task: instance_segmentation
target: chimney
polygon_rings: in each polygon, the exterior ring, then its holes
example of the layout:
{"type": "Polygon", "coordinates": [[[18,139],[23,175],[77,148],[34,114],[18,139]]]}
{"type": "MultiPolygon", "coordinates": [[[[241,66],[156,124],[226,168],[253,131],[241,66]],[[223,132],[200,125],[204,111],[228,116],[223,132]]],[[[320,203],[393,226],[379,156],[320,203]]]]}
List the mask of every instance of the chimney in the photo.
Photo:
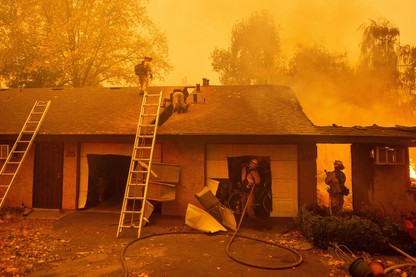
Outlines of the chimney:
{"type": "Polygon", "coordinates": [[[200,85],[198,82],[196,85],[196,92],[200,92],[200,85]]]}
{"type": "Polygon", "coordinates": [[[203,78],[203,86],[209,86],[209,79],[203,78]]]}

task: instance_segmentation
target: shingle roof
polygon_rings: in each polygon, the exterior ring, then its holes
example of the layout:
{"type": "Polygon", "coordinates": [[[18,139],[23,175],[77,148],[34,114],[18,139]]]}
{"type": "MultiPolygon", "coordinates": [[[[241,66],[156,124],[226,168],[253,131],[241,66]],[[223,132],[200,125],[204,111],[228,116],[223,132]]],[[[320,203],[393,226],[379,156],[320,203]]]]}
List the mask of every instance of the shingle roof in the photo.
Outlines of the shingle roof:
{"type": "Polygon", "coordinates": [[[353,138],[359,138],[366,137],[377,138],[375,137],[384,138],[399,138],[410,139],[410,141],[416,142],[416,127],[397,126],[393,127],[384,127],[376,125],[366,126],[357,126],[349,127],[337,126],[335,123],[331,126],[316,126],[316,129],[320,136],[325,137],[345,137],[350,139],[353,138]]]}
{"type": "MultiPolygon", "coordinates": [[[[181,114],[173,114],[169,120],[159,127],[158,134],[266,134],[309,134],[314,133],[314,127],[303,112],[293,92],[286,87],[272,86],[203,86],[198,94],[195,90],[187,100],[192,103],[187,113],[181,114]],[[193,104],[193,94],[197,94],[198,102],[193,104]]],[[[137,88],[122,88],[118,89],[102,88],[91,89],[85,88],[72,88],[60,90],[48,89],[25,89],[21,92],[17,89],[11,89],[0,92],[0,134],[15,134],[19,132],[35,101],[40,100],[52,100],[51,106],[39,131],[40,134],[135,134],[142,98],[138,93],[137,88]]],[[[151,87],[149,91],[154,92],[162,90],[166,99],[173,90],[173,87],[151,87]]]]}
{"type": "Polygon", "coordinates": [[[138,95],[138,90],[133,88],[113,89],[105,89],[101,88],[97,89],[73,88],[75,89],[52,90],[54,89],[25,89],[21,92],[16,89],[12,89],[5,91],[0,91],[0,133],[6,134],[9,133],[13,134],[19,132],[36,100],[51,100],[50,108],[39,131],[40,134],[134,134],[136,130],[142,97],[138,95]]]}
{"type": "MultiPolygon", "coordinates": [[[[174,113],[158,130],[158,134],[163,135],[261,135],[284,136],[314,136],[329,141],[333,138],[346,138],[352,141],[365,137],[403,138],[413,142],[416,137],[416,127],[382,127],[374,125],[366,127],[314,126],[304,113],[293,91],[287,87],[266,85],[268,86],[202,86],[200,91],[193,90],[188,99],[190,106],[188,112],[181,114],[174,113]],[[193,102],[195,94],[198,101],[193,102]]],[[[0,134],[18,134],[36,100],[52,100],[51,106],[39,131],[40,134],[59,135],[134,135],[136,131],[142,98],[137,88],[74,88],[62,89],[41,88],[37,89],[14,89],[0,90],[0,134]]],[[[183,87],[151,87],[148,91],[156,93],[162,90],[164,94],[163,98],[168,98],[173,89],[183,87]]]]}
{"type": "Polygon", "coordinates": [[[201,92],[194,92],[189,96],[188,101],[192,103],[193,98],[193,94],[197,94],[198,102],[195,104],[191,104],[187,113],[180,114],[174,113],[169,120],[158,129],[158,133],[162,134],[209,135],[275,135],[316,134],[315,128],[303,111],[294,93],[289,88],[280,86],[206,86],[201,88],[201,92]]]}

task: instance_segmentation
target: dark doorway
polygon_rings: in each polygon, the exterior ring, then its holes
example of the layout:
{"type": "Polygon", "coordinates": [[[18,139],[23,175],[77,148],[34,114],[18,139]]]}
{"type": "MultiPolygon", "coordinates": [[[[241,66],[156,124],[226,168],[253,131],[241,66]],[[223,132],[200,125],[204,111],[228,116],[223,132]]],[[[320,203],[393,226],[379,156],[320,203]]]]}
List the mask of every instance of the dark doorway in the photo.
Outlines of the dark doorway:
{"type": "Polygon", "coordinates": [[[35,144],[34,180],[33,197],[33,208],[61,209],[62,203],[63,153],[63,144],[54,142],[41,142],[35,144]]]}
{"type": "MultiPolygon", "coordinates": [[[[262,156],[240,156],[238,157],[228,157],[228,167],[229,179],[231,187],[231,195],[228,201],[229,206],[235,206],[230,202],[234,202],[233,199],[236,192],[240,192],[244,189],[242,185],[242,169],[248,166],[251,160],[254,158],[258,159],[259,164],[257,168],[260,178],[260,184],[255,187],[254,194],[255,212],[256,216],[263,217],[269,217],[272,207],[272,200],[271,181],[272,179],[270,165],[270,157],[262,156]]],[[[236,208],[234,207],[229,207],[236,213],[235,209],[243,210],[240,207],[236,208]]],[[[241,204],[241,201],[238,200],[238,203],[241,204]]]]}
{"type": "Polygon", "coordinates": [[[131,157],[119,155],[106,155],[88,154],[87,157],[89,171],[88,184],[88,192],[86,208],[96,207],[107,208],[113,208],[120,209],[124,194],[127,179],[131,160],[131,157]]]}

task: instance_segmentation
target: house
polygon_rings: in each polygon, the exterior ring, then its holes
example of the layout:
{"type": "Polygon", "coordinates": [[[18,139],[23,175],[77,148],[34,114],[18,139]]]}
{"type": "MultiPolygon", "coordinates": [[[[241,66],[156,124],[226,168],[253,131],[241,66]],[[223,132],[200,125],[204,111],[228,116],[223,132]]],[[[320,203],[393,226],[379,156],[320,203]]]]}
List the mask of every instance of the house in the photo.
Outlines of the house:
{"type": "MultiPolygon", "coordinates": [[[[267,85],[261,86],[211,86],[205,82],[203,86],[189,88],[188,102],[190,106],[187,113],[172,113],[171,107],[163,107],[161,113],[161,125],[158,129],[153,161],[164,164],[179,165],[181,178],[175,188],[175,200],[159,202],[160,212],[164,215],[185,216],[187,204],[199,205],[194,196],[212,181],[232,180],[233,185],[238,179],[242,165],[254,156],[262,162],[261,170],[271,190],[272,211],[270,215],[276,217],[295,217],[300,206],[317,202],[317,184],[320,180],[317,171],[317,144],[347,144],[351,147],[352,197],[354,210],[378,209],[382,208],[387,212],[407,212],[414,208],[416,190],[412,188],[409,173],[409,147],[416,146],[416,128],[400,126],[392,127],[369,126],[365,127],[315,126],[305,114],[293,91],[289,87],[267,85]]],[[[34,143],[15,180],[6,199],[5,206],[17,206],[23,203],[28,207],[70,210],[88,208],[107,198],[116,197],[121,201],[128,172],[142,98],[136,88],[41,88],[35,89],[5,89],[0,91],[0,148],[7,149],[13,145],[33,105],[36,100],[51,100],[51,105],[34,143]]],[[[165,99],[176,87],[150,87],[149,92],[163,91],[165,99]]],[[[0,151],[5,158],[7,151],[0,151]]]]}

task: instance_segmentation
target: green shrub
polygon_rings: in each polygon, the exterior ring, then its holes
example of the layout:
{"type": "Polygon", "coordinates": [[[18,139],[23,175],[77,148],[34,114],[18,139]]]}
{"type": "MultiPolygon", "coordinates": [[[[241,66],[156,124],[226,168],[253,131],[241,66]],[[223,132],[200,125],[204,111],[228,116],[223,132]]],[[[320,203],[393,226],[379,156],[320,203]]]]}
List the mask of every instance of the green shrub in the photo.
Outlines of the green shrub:
{"type": "Polygon", "coordinates": [[[323,217],[319,215],[313,211],[312,210],[312,206],[306,206],[299,209],[298,214],[297,220],[300,227],[301,231],[306,238],[311,241],[315,240],[314,239],[314,230],[316,227],[317,223],[318,221],[319,223],[322,218],[323,217]]]}
{"type": "Polygon", "coordinates": [[[323,216],[315,213],[317,207],[313,207],[311,212],[310,207],[304,207],[299,210],[298,217],[299,224],[303,234],[310,241],[317,247],[326,249],[333,243],[346,246],[352,250],[365,251],[370,253],[383,252],[387,246],[387,241],[384,237],[379,226],[370,220],[353,215],[335,216],[323,216]]]}

